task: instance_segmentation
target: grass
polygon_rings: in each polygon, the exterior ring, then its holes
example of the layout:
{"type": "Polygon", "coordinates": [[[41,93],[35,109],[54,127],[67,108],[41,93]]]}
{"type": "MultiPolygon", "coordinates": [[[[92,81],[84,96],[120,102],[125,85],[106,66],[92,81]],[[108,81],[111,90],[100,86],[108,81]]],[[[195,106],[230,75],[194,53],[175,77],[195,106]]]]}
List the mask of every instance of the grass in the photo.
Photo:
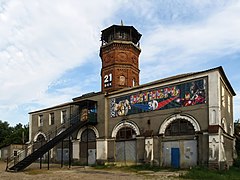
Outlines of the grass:
{"type": "Polygon", "coordinates": [[[157,166],[147,165],[137,165],[121,166],[117,166],[113,164],[109,165],[102,165],[92,166],[96,169],[113,170],[111,169],[126,171],[134,172],[145,171],[150,171],[157,172],[163,170],[176,171],[172,169],[168,169],[157,166]]]}
{"type": "MultiPolygon", "coordinates": [[[[178,178],[183,179],[190,179],[195,180],[193,179],[204,180],[236,180],[240,179],[240,168],[235,167],[231,167],[230,169],[226,171],[210,170],[208,168],[204,167],[195,167],[193,168],[188,170],[184,170],[184,173],[180,173],[180,174],[178,178]]],[[[99,165],[93,166],[94,169],[103,170],[115,170],[120,171],[131,172],[140,173],[144,171],[159,172],[174,172],[178,171],[180,172],[179,169],[172,169],[160,167],[158,166],[144,165],[118,166],[114,164],[109,164],[107,165],[99,165]]],[[[25,172],[25,173],[30,175],[45,174],[52,173],[45,169],[43,170],[37,169],[31,169],[26,171],[25,172]]]]}
{"type": "Polygon", "coordinates": [[[194,179],[209,180],[207,179],[216,180],[236,180],[240,179],[240,169],[235,167],[231,167],[228,171],[226,171],[210,170],[206,168],[202,167],[195,167],[190,170],[189,170],[184,174],[180,176],[180,178],[185,179],[194,179]]]}
{"type": "Polygon", "coordinates": [[[126,166],[122,168],[125,170],[132,171],[134,172],[143,171],[152,171],[157,172],[163,169],[164,168],[157,167],[159,166],[144,165],[134,165],[130,166],[126,166]]]}
{"type": "MultiPolygon", "coordinates": [[[[240,168],[235,167],[231,167],[229,170],[225,171],[211,170],[205,167],[195,167],[193,168],[188,170],[184,170],[184,173],[180,174],[180,179],[188,179],[209,180],[239,180],[240,178],[240,168]]],[[[167,171],[172,172],[180,170],[178,169],[168,169],[156,166],[146,165],[138,165],[126,166],[106,165],[103,165],[99,166],[94,166],[95,169],[114,170],[112,169],[125,171],[132,172],[149,171],[158,172],[163,171],[167,171]]]]}

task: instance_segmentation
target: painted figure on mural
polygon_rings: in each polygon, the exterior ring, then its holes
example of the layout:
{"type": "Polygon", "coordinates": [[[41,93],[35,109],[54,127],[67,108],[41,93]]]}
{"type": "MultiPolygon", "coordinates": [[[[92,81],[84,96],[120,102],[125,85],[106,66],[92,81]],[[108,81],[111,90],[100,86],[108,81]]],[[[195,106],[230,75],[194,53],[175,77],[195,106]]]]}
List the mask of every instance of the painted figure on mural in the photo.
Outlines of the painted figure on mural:
{"type": "Polygon", "coordinates": [[[181,104],[181,105],[185,107],[185,106],[189,106],[199,104],[205,103],[205,92],[204,88],[199,88],[197,84],[195,83],[197,82],[191,82],[191,85],[188,92],[187,90],[184,95],[184,98],[178,98],[176,101],[181,104]]]}
{"type": "Polygon", "coordinates": [[[126,115],[128,114],[128,110],[132,108],[131,107],[129,102],[126,98],[126,100],[119,101],[119,102],[114,104],[114,111],[116,112],[116,116],[121,116],[126,115]]]}
{"type": "Polygon", "coordinates": [[[161,87],[152,89],[145,91],[141,91],[137,93],[126,95],[122,97],[116,98],[111,99],[110,103],[111,109],[111,117],[114,117],[127,115],[157,110],[190,106],[198,104],[205,104],[206,102],[205,92],[206,80],[201,78],[200,80],[189,82],[184,83],[174,86],[161,87]]]}

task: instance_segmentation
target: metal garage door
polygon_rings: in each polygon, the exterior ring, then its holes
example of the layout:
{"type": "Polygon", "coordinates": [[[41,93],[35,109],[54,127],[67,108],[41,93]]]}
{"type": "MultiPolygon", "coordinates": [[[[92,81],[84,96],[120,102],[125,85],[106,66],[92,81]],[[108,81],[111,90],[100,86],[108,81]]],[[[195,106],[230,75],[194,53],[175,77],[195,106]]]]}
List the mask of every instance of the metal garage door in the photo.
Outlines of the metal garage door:
{"type": "Polygon", "coordinates": [[[136,140],[132,140],[130,141],[124,141],[116,142],[116,161],[119,162],[136,162],[136,140]]]}

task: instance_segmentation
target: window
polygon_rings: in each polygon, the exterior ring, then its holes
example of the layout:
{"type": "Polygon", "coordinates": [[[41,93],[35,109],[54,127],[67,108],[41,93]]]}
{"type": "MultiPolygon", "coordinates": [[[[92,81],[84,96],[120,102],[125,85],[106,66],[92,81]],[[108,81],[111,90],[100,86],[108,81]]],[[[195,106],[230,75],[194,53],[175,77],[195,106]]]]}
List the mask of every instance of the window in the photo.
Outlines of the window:
{"type": "Polygon", "coordinates": [[[127,127],[124,127],[120,129],[117,134],[116,139],[119,140],[126,140],[133,139],[137,136],[136,135],[135,131],[131,128],[127,127]]]}
{"type": "Polygon", "coordinates": [[[228,96],[228,111],[230,114],[231,110],[231,99],[229,95],[228,96]]]}
{"type": "Polygon", "coordinates": [[[67,119],[67,112],[68,111],[65,110],[61,111],[61,124],[62,124],[66,123],[67,119]]]}
{"type": "Polygon", "coordinates": [[[122,86],[126,85],[125,84],[126,79],[125,76],[121,75],[119,78],[119,84],[122,86]]]}
{"type": "Polygon", "coordinates": [[[119,32],[119,38],[121,39],[125,39],[125,33],[123,32],[119,32]]]}
{"type": "Polygon", "coordinates": [[[44,138],[43,134],[39,134],[37,137],[37,142],[41,142],[45,141],[45,136],[44,138]]]}
{"type": "Polygon", "coordinates": [[[49,125],[53,125],[54,123],[54,113],[50,113],[49,116],[49,125]]]}
{"type": "Polygon", "coordinates": [[[132,85],[134,88],[135,84],[135,79],[133,79],[132,81],[132,85]]]}
{"type": "Polygon", "coordinates": [[[13,151],[14,156],[15,158],[18,154],[18,151],[16,150],[13,151]]]}
{"type": "Polygon", "coordinates": [[[222,87],[222,95],[221,93],[222,99],[222,106],[225,107],[225,90],[223,86],[222,87]]]}
{"type": "Polygon", "coordinates": [[[91,129],[87,128],[89,129],[84,130],[81,137],[81,141],[83,142],[96,141],[96,137],[95,132],[91,129]]]}
{"type": "Polygon", "coordinates": [[[179,119],[174,121],[166,128],[165,135],[167,136],[171,136],[188,135],[194,135],[195,133],[194,127],[193,126],[189,121],[181,119],[179,119]]]}
{"type": "Polygon", "coordinates": [[[43,115],[39,115],[38,118],[38,126],[41,127],[43,126],[43,115]]]}

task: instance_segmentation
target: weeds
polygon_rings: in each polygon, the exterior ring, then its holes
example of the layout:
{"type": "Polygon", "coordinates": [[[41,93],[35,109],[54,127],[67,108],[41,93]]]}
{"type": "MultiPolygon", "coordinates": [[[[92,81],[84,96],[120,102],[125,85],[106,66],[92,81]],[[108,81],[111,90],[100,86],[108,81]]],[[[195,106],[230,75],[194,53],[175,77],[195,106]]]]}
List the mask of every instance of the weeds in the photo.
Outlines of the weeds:
{"type": "Polygon", "coordinates": [[[240,177],[240,173],[239,168],[233,167],[232,167],[227,171],[209,170],[208,168],[204,167],[195,167],[193,168],[185,173],[186,174],[180,175],[180,178],[185,179],[202,179],[206,180],[210,179],[225,180],[230,180],[239,179],[240,177]]]}

